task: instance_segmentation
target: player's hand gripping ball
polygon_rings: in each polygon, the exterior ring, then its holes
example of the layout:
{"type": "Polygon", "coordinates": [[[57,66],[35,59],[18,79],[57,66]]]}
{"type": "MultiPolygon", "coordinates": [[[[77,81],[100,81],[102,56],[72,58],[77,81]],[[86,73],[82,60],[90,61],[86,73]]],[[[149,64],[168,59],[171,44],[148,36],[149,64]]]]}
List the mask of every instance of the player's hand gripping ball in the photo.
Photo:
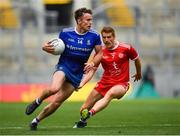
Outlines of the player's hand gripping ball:
{"type": "Polygon", "coordinates": [[[55,38],[51,40],[50,39],[49,44],[53,46],[55,50],[54,51],[52,54],[55,55],[61,55],[63,52],[65,48],[65,44],[64,43],[61,39],[57,38],[55,38]]]}

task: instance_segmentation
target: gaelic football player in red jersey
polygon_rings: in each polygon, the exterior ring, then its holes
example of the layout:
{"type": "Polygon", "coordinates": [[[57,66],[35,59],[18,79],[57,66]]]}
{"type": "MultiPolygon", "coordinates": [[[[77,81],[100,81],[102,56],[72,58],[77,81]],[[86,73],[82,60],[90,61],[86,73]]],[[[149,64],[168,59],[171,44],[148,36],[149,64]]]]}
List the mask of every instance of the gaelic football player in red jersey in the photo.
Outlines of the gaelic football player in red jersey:
{"type": "MultiPolygon", "coordinates": [[[[103,57],[101,61],[101,64],[104,70],[102,77],[95,87],[90,93],[80,110],[81,117],[79,122],[76,122],[74,127],[72,128],[84,128],[87,124],[87,119],[99,112],[108,106],[108,105],[112,99],[119,99],[123,97],[126,93],[129,87],[129,72],[130,74],[129,65],[129,60],[135,61],[134,62],[136,72],[132,77],[134,78],[134,82],[140,80],[142,76],[141,69],[141,64],[140,59],[136,50],[129,44],[123,43],[119,43],[119,42],[115,40],[115,32],[113,28],[111,27],[104,27],[101,32],[102,39],[105,46],[104,45],[103,53],[103,57]]],[[[92,70],[84,76],[84,78],[81,83],[80,86],[81,87],[91,79],[94,74],[95,70],[96,69],[92,70]]]]}

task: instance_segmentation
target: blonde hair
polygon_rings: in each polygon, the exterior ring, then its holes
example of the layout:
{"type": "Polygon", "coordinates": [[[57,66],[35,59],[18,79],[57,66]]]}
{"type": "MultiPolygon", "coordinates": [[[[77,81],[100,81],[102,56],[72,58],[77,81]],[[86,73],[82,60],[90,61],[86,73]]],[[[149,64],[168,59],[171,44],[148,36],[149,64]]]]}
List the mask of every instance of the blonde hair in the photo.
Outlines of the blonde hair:
{"type": "Polygon", "coordinates": [[[104,26],[101,31],[101,35],[104,31],[104,33],[112,33],[112,34],[115,38],[115,31],[112,27],[108,26],[104,26]]]}

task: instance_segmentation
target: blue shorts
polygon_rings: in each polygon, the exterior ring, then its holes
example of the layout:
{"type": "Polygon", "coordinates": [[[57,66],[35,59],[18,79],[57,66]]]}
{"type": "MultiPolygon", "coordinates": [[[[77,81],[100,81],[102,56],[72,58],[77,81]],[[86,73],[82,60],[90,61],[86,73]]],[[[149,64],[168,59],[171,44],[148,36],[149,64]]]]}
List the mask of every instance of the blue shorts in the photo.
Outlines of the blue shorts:
{"type": "Polygon", "coordinates": [[[65,73],[66,81],[70,83],[76,88],[78,88],[80,83],[83,76],[83,71],[80,73],[76,73],[69,69],[64,65],[57,64],[56,67],[55,73],[57,71],[63,71],[65,73]]]}

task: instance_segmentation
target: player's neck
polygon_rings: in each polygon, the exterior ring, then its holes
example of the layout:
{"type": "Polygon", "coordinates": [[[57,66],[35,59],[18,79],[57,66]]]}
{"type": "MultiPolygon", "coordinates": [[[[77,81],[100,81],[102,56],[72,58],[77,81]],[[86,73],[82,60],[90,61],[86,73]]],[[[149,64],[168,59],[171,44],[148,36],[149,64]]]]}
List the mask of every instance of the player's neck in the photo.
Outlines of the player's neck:
{"type": "Polygon", "coordinates": [[[85,34],[87,31],[77,26],[78,27],[75,27],[76,32],[79,34],[85,34]]]}
{"type": "Polygon", "coordinates": [[[113,50],[117,48],[119,43],[120,42],[116,41],[113,43],[112,49],[111,47],[109,50],[113,50]]]}

